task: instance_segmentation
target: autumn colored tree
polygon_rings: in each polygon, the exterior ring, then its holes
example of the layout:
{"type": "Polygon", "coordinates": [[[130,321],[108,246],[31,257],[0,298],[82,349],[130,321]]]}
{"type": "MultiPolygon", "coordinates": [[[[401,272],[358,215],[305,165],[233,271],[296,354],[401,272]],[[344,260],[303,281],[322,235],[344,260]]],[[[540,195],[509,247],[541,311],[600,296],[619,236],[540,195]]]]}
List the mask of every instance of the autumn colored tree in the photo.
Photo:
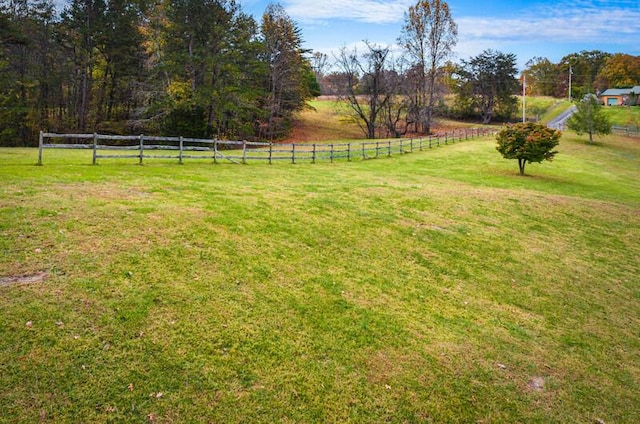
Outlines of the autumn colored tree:
{"type": "Polygon", "coordinates": [[[558,65],[553,63],[549,59],[542,57],[534,57],[526,63],[526,69],[522,72],[526,76],[527,94],[537,96],[554,96],[561,97],[565,93],[559,92],[558,87],[562,87],[564,78],[558,65]]]}
{"type": "Polygon", "coordinates": [[[457,42],[458,28],[452,17],[448,3],[440,0],[418,0],[415,5],[410,7],[405,16],[405,22],[398,42],[405,48],[413,68],[414,87],[409,96],[411,103],[410,110],[416,125],[417,132],[424,133],[430,132],[435,106],[444,95],[444,86],[439,79],[441,69],[451,54],[453,48],[457,42]]]}
{"type": "Polygon", "coordinates": [[[562,132],[549,128],[544,125],[536,123],[520,123],[504,127],[497,135],[498,146],[496,148],[502,155],[505,159],[517,159],[521,176],[524,175],[526,163],[541,163],[543,160],[552,161],[557,152],[553,150],[559,143],[562,132]]]}
{"type": "Polygon", "coordinates": [[[634,56],[627,54],[617,53],[607,59],[604,65],[600,70],[598,74],[598,80],[601,84],[609,88],[622,88],[635,86],[640,83],[640,56],[634,56]]]}
{"type": "Polygon", "coordinates": [[[589,143],[593,145],[593,135],[605,135],[611,133],[611,124],[607,117],[603,112],[602,105],[595,95],[587,95],[582,100],[575,102],[577,110],[567,121],[567,127],[580,135],[586,132],[589,136],[589,143]]]}

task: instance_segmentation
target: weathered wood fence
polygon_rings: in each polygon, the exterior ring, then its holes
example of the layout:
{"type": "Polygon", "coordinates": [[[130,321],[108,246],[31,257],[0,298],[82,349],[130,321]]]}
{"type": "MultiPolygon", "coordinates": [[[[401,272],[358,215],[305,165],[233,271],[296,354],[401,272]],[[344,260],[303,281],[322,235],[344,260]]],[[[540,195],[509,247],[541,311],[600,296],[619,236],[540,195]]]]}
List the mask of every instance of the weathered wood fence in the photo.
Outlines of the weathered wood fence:
{"type": "Polygon", "coordinates": [[[612,126],[612,130],[614,133],[621,134],[632,137],[640,137],[640,126],[636,125],[631,125],[633,126],[612,126]]]}
{"type": "Polygon", "coordinates": [[[209,139],[200,139],[180,137],[134,136],[91,134],[62,134],[41,132],[39,138],[38,164],[42,166],[44,149],[86,149],[92,151],[92,164],[97,164],[98,159],[133,158],[141,165],[145,159],[177,159],[180,164],[186,159],[204,159],[237,163],[247,163],[251,161],[265,161],[271,163],[278,161],[286,161],[290,163],[343,160],[359,160],[409,153],[449,144],[472,138],[476,138],[494,134],[496,129],[488,128],[468,128],[417,138],[404,138],[346,143],[327,144],[323,143],[291,143],[287,144],[209,139]]]}

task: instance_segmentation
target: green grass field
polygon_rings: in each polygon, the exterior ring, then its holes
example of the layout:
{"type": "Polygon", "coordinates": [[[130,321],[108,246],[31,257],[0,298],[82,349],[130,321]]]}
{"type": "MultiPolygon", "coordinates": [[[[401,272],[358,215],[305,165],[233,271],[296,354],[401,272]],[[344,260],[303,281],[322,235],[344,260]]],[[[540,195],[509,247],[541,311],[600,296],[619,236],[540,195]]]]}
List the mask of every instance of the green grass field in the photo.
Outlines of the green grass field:
{"type": "Polygon", "coordinates": [[[517,163],[500,158],[491,139],[471,140],[426,151],[381,159],[339,163],[219,165],[194,161],[181,165],[166,161],[104,160],[92,167],[89,152],[47,150],[43,167],[35,166],[37,150],[0,148],[0,423],[56,422],[261,423],[335,422],[586,423],[634,423],[640,415],[640,142],[609,135],[593,146],[567,132],[554,162],[527,165],[527,176],[519,177],[517,163]]]}
{"type": "MultiPolygon", "coordinates": [[[[526,114],[527,120],[534,121],[540,120],[541,121],[547,122],[566,109],[570,104],[568,101],[545,96],[527,96],[525,100],[526,114]]],[[[517,118],[522,116],[522,99],[518,97],[518,110],[516,114],[517,118]]]]}
{"type": "Polygon", "coordinates": [[[640,127],[640,107],[606,107],[603,109],[605,114],[609,119],[613,125],[637,128],[640,127]]]}

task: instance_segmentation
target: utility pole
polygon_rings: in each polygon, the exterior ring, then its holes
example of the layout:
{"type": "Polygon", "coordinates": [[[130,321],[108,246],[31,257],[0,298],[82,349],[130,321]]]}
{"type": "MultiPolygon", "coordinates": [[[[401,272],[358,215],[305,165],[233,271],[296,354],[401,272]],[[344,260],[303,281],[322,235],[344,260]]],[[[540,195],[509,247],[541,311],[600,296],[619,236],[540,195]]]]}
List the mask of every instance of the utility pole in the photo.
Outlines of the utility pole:
{"type": "Polygon", "coordinates": [[[526,74],[523,74],[523,83],[522,102],[522,122],[525,123],[526,121],[526,74]]]}
{"type": "Polygon", "coordinates": [[[572,101],[572,96],[571,92],[572,88],[572,67],[570,64],[569,73],[569,84],[568,97],[569,101],[572,101]]]}

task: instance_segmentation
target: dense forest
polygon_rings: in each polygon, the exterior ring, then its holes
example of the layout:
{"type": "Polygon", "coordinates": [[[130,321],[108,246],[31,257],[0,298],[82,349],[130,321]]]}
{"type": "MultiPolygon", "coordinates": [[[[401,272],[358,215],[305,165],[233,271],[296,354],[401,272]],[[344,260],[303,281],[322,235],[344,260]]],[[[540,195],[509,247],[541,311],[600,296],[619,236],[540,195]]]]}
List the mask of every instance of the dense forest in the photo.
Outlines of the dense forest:
{"type": "Polygon", "coordinates": [[[302,108],[309,97],[319,94],[317,83],[303,49],[300,31],[281,6],[274,4],[267,7],[259,24],[233,1],[215,0],[162,0],[155,2],[140,0],[73,0],[58,13],[52,0],[1,0],[0,8],[0,145],[32,145],[37,131],[124,133],[148,133],[241,139],[274,139],[286,134],[289,129],[292,113],[302,108]]]}
{"type": "MultiPolygon", "coordinates": [[[[351,107],[354,119],[361,124],[365,137],[400,136],[409,132],[428,133],[434,116],[509,121],[517,106],[512,96],[520,92],[515,55],[489,50],[456,64],[449,61],[458,33],[447,3],[439,0],[422,0],[410,7],[397,43],[402,52],[367,43],[364,52],[342,50],[330,64],[327,55],[304,49],[301,31],[279,3],[268,5],[259,23],[232,0],[75,0],[61,5],[51,0],[0,0],[0,146],[33,146],[40,130],[71,133],[163,134],[225,139],[276,140],[290,134],[294,113],[304,108],[307,100],[322,93],[335,95],[351,107]],[[455,101],[443,101],[449,93],[455,101]]],[[[519,77],[526,75],[528,94],[566,97],[571,88],[575,99],[588,92],[640,84],[640,57],[585,50],[565,57],[557,64],[545,58],[533,58],[519,77]]]]}

